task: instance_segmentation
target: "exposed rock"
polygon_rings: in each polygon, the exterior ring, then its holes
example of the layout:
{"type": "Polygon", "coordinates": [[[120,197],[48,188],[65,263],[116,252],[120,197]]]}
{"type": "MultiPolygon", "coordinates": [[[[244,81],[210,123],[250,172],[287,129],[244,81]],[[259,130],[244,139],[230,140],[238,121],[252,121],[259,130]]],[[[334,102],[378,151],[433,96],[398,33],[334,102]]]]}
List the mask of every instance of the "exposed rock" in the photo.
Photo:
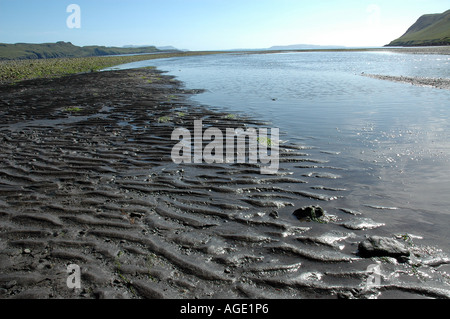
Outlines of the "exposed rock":
{"type": "Polygon", "coordinates": [[[373,229],[381,227],[385,225],[386,224],[376,222],[373,220],[369,218],[354,218],[354,219],[347,221],[341,225],[348,229],[357,230],[373,229]]]}
{"type": "Polygon", "coordinates": [[[393,257],[398,259],[401,261],[405,261],[406,257],[410,257],[410,252],[407,246],[403,243],[395,239],[386,237],[372,236],[361,242],[358,247],[360,256],[365,258],[378,257],[393,257]]]}
{"type": "Polygon", "coordinates": [[[307,206],[309,207],[304,207],[297,210],[292,214],[297,217],[299,219],[304,219],[309,218],[313,220],[324,216],[324,209],[319,206],[307,206]]]}
{"type": "Polygon", "coordinates": [[[277,211],[273,211],[268,215],[271,217],[275,219],[278,219],[279,217],[279,215],[277,211]]]}

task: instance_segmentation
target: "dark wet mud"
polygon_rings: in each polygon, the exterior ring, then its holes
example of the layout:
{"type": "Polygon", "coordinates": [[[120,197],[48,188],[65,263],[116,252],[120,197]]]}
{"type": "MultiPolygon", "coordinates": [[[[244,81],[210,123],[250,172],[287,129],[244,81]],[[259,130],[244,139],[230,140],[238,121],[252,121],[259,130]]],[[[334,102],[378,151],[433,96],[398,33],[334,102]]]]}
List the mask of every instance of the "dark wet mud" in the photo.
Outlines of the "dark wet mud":
{"type": "Polygon", "coordinates": [[[398,233],[387,235],[409,249],[410,255],[400,260],[389,256],[360,256],[358,249],[360,243],[383,228],[383,224],[364,215],[364,206],[359,210],[343,207],[340,201],[350,190],[341,186],[339,180],[347,171],[330,163],[329,158],[340,154],[329,154],[310,145],[281,144],[280,169],[277,175],[261,175],[259,164],[173,164],[170,155],[176,141],[171,141],[171,135],[176,126],[192,129],[194,120],[202,120],[205,127],[229,128],[262,127],[267,125],[251,118],[234,118],[206,107],[194,105],[186,98],[198,92],[184,89],[181,83],[155,70],[141,69],[85,74],[53,80],[36,80],[0,87],[0,298],[342,298],[449,298],[448,256],[438,248],[420,245],[415,238],[398,233]],[[67,266],[77,264],[81,271],[81,289],[67,287],[67,266]],[[314,218],[297,218],[293,212],[307,206],[320,206],[325,214],[314,218]]]}

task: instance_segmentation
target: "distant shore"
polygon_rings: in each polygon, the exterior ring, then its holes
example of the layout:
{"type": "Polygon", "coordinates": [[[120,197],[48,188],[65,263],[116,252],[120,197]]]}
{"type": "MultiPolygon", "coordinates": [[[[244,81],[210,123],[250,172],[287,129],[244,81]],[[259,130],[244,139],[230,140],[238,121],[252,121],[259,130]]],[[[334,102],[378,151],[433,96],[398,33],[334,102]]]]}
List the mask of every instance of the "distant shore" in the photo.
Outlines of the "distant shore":
{"type": "Polygon", "coordinates": [[[250,51],[193,51],[183,52],[157,53],[145,55],[121,56],[90,57],[84,58],[66,58],[44,59],[16,60],[10,60],[0,61],[0,84],[13,84],[23,80],[42,78],[55,78],[68,75],[82,73],[97,71],[106,68],[122,64],[146,60],[180,57],[219,54],[270,54],[294,52],[300,53],[309,52],[389,52],[413,54],[431,54],[450,55],[450,46],[441,47],[406,47],[362,48],[326,49],[296,50],[272,50],[250,51]]]}

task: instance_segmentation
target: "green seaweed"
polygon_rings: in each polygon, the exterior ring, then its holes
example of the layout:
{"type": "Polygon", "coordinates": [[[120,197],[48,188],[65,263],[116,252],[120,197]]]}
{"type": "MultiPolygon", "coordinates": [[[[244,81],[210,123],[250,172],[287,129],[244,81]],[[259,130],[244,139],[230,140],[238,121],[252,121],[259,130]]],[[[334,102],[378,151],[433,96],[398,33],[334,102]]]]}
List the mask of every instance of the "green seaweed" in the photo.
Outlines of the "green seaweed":
{"type": "Polygon", "coordinates": [[[228,114],[223,117],[226,119],[230,119],[228,120],[235,119],[238,117],[234,114],[228,114]]]}
{"type": "Polygon", "coordinates": [[[67,108],[63,111],[70,112],[79,112],[83,110],[79,107],[69,107],[67,108]]]}
{"type": "Polygon", "coordinates": [[[272,140],[270,138],[264,137],[258,137],[257,140],[258,143],[264,146],[270,146],[268,147],[272,146],[272,140]]]}
{"type": "Polygon", "coordinates": [[[403,234],[398,237],[398,238],[404,241],[410,246],[414,246],[414,243],[412,237],[408,234],[403,234]]]}
{"type": "Polygon", "coordinates": [[[167,116],[163,116],[163,117],[158,118],[158,123],[169,123],[171,121],[171,117],[167,116]]]}
{"type": "Polygon", "coordinates": [[[176,100],[178,98],[174,95],[170,95],[167,97],[167,101],[170,102],[173,100],[176,100]]]}

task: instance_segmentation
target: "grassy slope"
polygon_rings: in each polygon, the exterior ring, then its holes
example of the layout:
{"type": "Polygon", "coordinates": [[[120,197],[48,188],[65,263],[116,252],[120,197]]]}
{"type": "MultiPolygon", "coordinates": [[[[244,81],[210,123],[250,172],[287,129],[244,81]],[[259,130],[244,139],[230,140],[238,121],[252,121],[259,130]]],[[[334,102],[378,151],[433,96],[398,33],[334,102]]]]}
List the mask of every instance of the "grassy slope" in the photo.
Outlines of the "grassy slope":
{"type": "Polygon", "coordinates": [[[450,9],[442,14],[428,15],[423,16],[412,26],[408,30],[402,37],[391,42],[388,46],[411,46],[434,45],[450,45],[450,9]]]}
{"type": "Polygon", "coordinates": [[[6,44],[0,43],[0,60],[27,59],[54,58],[81,57],[108,55],[127,54],[150,53],[159,51],[155,47],[133,48],[120,48],[114,47],[92,46],[81,47],[76,46],[69,42],[59,42],[55,43],[33,44],[22,43],[12,44],[6,44]]]}

